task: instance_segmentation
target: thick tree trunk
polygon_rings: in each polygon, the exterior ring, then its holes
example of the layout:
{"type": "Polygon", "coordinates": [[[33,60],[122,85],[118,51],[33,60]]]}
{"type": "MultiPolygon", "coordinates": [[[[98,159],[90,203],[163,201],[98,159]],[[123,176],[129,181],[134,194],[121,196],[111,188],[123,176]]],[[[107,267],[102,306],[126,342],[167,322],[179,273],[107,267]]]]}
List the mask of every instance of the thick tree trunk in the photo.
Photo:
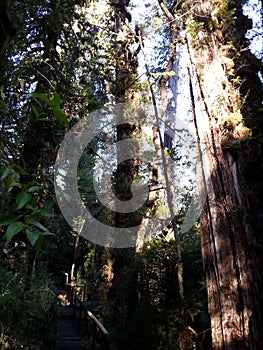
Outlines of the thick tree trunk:
{"type": "Polygon", "coordinates": [[[254,269],[252,249],[250,245],[251,240],[250,233],[250,227],[247,212],[247,204],[243,194],[242,185],[237,162],[229,152],[222,149],[221,125],[214,117],[216,111],[224,116],[230,113],[230,101],[226,100],[219,103],[219,97],[227,96],[227,90],[223,95],[221,85],[227,78],[222,65],[218,64],[220,60],[219,53],[214,52],[214,58],[203,63],[203,75],[201,79],[195,67],[201,63],[196,61],[188,40],[190,60],[190,83],[195,124],[200,147],[204,179],[207,192],[207,201],[201,216],[202,248],[204,265],[206,273],[208,300],[208,307],[211,319],[211,325],[213,349],[218,350],[262,349],[261,324],[257,299],[256,273],[254,269]],[[213,81],[208,79],[213,75],[213,81]]]}
{"type": "MultiPolygon", "coordinates": [[[[128,11],[127,8],[129,1],[119,0],[111,3],[115,16],[114,31],[116,35],[115,49],[116,61],[116,75],[115,94],[117,103],[125,103],[132,98],[130,90],[134,77],[137,71],[137,55],[131,53],[130,46],[134,39],[132,33],[126,23],[131,20],[131,16],[128,11]]],[[[131,185],[137,172],[138,164],[138,160],[132,157],[124,161],[119,161],[115,175],[115,193],[118,200],[127,201],[132,198],[131,185]]],[[[116,129],[117,143],[117,153],[119,158],[121,158],[121,146],[119,146],[118,142],[129,139],[133,139],[138,130],[137,126],[130,121],[126,122],[128,123],[119,124],[116,129]]],[[[123,227],[132,221],[135,214],[116,212],[115,219],[115,223],[116,227],[123,227]]],[[[126,108],[123,108],[123,113],[126,113],[126,108]]],[[[123,114],[123,120],[126,120],[126,116],[123,114]]]]}

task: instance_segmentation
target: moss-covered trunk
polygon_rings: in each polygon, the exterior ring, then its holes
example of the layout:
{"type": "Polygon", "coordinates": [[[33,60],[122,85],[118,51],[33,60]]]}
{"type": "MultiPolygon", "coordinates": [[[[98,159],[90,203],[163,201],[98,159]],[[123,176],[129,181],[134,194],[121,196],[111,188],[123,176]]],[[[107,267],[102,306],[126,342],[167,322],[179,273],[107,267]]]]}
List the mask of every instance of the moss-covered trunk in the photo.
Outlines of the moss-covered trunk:
{"type": "Polygon", "coordinates": [[[196,48],[192,48],[191,38],[187,41],[191,61],[189,73],[196,130],[200,143],[200,147],[207,193],[207,200],[201,216],[202,240],[202,247],[204,266],[206,273],[209,312],[211,319],[211,326],[213,349],[217,350],[226,349],[262,349],[261,324],[257,299],[256,273],[254,269],[253,258],[251,247],[251,231],[247,211],[247,204],[243,192],[242,181],[237,160],[232,154],[231,148],[233,144],[249,136],[249,132],[242,122],[239,107],[240,100],[237,92],[229,80],[228,68],[231,64],[226,47],[222,46],[215,35],[210,34],[210,46],[202,48],[202,57],[196,48]],[[227,127],[231,122],[231,127],[227,127]]]}

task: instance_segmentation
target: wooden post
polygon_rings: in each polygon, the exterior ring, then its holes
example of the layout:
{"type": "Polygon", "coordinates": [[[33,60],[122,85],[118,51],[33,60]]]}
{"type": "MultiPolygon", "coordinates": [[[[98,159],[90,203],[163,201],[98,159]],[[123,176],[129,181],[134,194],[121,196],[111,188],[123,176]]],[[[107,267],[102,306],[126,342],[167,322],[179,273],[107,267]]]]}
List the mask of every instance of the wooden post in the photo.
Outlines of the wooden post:
{"type": "Polygon", "coordinates": [[[65,275],[65,282],[66,288],[66,290],[69,282],[69,280],[68,275],[69,277],[68,273],[64,273],[65,275]]]}

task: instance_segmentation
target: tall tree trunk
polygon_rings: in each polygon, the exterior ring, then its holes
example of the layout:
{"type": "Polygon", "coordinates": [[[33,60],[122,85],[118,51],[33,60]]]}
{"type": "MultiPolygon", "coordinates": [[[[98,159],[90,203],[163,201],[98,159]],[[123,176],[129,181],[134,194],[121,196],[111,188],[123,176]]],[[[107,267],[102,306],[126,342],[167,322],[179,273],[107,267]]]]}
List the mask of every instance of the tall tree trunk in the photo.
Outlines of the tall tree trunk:
{"type": "MultiPolygon", "coordinates": [[[[179,290],[179,307],[180,313],[178,321],[179,327],[179,337],[178,341],[180,350],[188,350],[192,345],[191,335],[187,326],[187,322],[185,312],[184,282],[183,277],[183,264],[182,255],[177,224],[177,219],[175,215],[176,214],[173,209],[173,204],[175,199],[169,189],[168,166],[164,153],[164,144],[161,139],[162,155],[162,160],[164,173],[165,183],[167,190],[167,203],[171,216],[171,227],[173,231],[177,261],[177,278],[179,290]]],[[[168,107],[167,84],[171,77],[169,74],[177,65],[176,58],[176,54],[179,40],[178,39],[181,29],[178,25],[178,22],[173,14],[176,7],[176,3],[169,10],[162,0],[158,0],[159,5],[165,16],[169,22],[171,41],[170,46],[169,59],[164,73],[168,73],[163,75],[160,81],[161,109],[159,118],[163,119],[164,115],[168,112],[167,107],[168,107]]],[[[173,91],[173,101],[176,105],[177,91],[173,91]]],[[[166,143],[169,147],[170,142],[166,143]]],[[[175,113],[174,109],[171,113],[175,113]]]]}
{"type": "MultiPolygon", "coordinates": [[[[134,76],[137,72],[137,56],[132,54],[130,47],[131,44],[134,39],[133,34],[126,23],[132,19],[126,7],[129,5],[129,1],[119,0],[112,1],[112,5],[115,15],[115,20],[114,31],[116,35],[115,49],[116,61],[116,89],[115,94],[117,103],[126,103],[132,97],[130,89],[134,76]]],[[[124,161],[118,161],[117,170],[115,176],[115,191],[117,198],[123,201],[130,200],[132,196],[131,189],[131,185],[134,179],[138,165],[138,159],[132,158],[124,161]]],[[[118,155],[122,156],[121,151],[119,147],[118,142],[133,138],[138,130],[136,124],[129,121],[129,122],[117,125],[117,148],[118,155]]],[[[115,219],[115,223],[116,227],[125,227],[125,222],[130,224],[130,222],[135,213],[129,214],[116,212],[115,219]]],[[[122,112],[125,113],[127,109],[123,108],[122,112]]],[[[123,114],[123,120],[126,120],[126,116],[123,114]]]]}
{"type": "Polygon", "coordinates": [[[222,150],[222,124],[214,118],[216,113],[226,117],[232,112],[234,95],[230,85],[226,88],[227,77],[222,60],[223,54],[216,46],[209,54],[203,49],[203,58],[197,58],[189,40],[188,45],[190,60],[190,86],[194,118],[197,135],[200,145],[201,157],[204,168],[204,179],[207,192],[207,199],[205,207],[201,215],[202,251],[207,284],[208,302],[208,307],[211,319],[212,341],[214,350],[262,349],[261,322],[259,313],[256,278],[250,244],[251,240],[251,231],[248,218],[246,201],[243,194],[242,181],[237,161],[228,150],[222,150]],[[201,78],[196,68],[202,66],[203,74],[201,78]]]}

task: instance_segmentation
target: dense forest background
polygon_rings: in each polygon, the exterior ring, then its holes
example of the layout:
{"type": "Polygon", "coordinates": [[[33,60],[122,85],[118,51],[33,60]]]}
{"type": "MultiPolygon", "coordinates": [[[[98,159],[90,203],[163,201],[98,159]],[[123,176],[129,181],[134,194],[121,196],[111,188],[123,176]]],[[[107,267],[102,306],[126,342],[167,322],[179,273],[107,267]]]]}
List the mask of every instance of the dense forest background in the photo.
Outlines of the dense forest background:
{"type": "MultiPolygon", "coordinates": [[[[73,284],[87,284],[87,305],[109,331],[117,349],[254,349],[262,349],[262,255],[263,251],[262,162],[263,120],[262,95],[262,46],[255,56],[250,49],[251,40],[261,45],[262,17],[262,2],[258,1],[258,15],[261,21],[256,27],[242,11],[244,0],[186,0],[146,2],[87,0],[0,0],[0,29],[0,253],[0,339],[1,349],[55,349],[57,321],[61,318],[57,302],[57,290],[64,287],[66,271],[73,284]],[[60,212],[54,189],[54,176],[57,153],[66,134],[81,120],[100,108],[128,101],[137,105],[158,103],[161,115],[167,111],[169,82],[175,74],[176,56],[180,47],[184,47],[189,63],[186,81],[189,94],[189,110],[199,143],[200,157],[208,163],[207,194],[201,215],[187,232],[182,232],[181,227],[191,195],[191,186],[185,187],[180,195],[181,209],[164,230],[152,232],[150,241],[139,240],[135,247],[119,249],[97,245],[85,239],[69,225],[60,212]],[[253,37],[249,39],[245,35],[250,28],[253,37]]],[[[149,199],[142,211],[127,215],[117,214],[98,204],[92,180],[95,164],[109,143],[137,136],[144,137],[136,123],[118,125],[112,136],[102,132],[84,151],[79,164],[79,187],[83,200],[98,220],[119,227],[132,226],[140,222],[143,228],[159,206],[170,207],[169,194],[166,204],[160,204],[160,198],[155,195],[149,199]]],[[[112,180],[116,195],[123,201],[130,199],[131,182],[140,174],[137,159],[124,162],[115,169],[112,180]]],[[[149,187],[154,194],[160,180],[155,163],[148,168],[149,187]]],[[[152,139],[157,152],[166,152],[183,164],[184,159],[170,146],[159,145],[152,139]]],[[[96,339],[89,348],[102,349],[100,338],[96,339]]]]}

